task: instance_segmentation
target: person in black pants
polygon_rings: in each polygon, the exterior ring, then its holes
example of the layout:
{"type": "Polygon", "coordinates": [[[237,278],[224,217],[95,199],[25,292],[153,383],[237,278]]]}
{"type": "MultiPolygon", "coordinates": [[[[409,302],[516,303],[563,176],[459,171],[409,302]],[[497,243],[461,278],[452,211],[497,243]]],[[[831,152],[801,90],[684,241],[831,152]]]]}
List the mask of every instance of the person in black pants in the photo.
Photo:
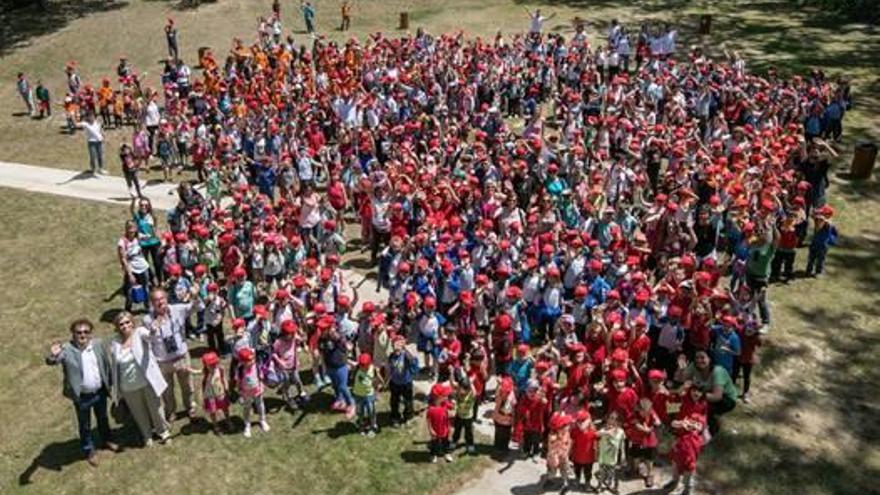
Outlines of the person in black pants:
{"type": "Polygon", "coordinates": [[[466,453],[471,454],[475,453],[473,428],[475,413],[474,415],[476,401],[475,392],[469,380],[465,377],[462,381],[458,382],[456,396],[456,407],[452,440],[452,445],[455,446],[461,437],[462,432],[464,433],[466,453]]]}

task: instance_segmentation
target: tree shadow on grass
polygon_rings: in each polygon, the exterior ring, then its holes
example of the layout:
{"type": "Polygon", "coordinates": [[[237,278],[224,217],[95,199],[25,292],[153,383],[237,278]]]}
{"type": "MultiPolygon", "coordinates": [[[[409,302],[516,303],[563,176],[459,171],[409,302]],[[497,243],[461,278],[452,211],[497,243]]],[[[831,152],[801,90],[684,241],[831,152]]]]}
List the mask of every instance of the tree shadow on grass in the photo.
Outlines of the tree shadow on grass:
{"type": "MultiPolygon", "coordinates": [[[[77,462],[84,461],[85,457],[80,449],[79,438],[75,437],[64,441],[51,443],[45,446],[18,477],[19,486],[31,485],[33,476],[41,469],[61,472],[65,468],[77,462]]],[[[125,448],[133,447],[137,441],[138,434],[131,428],[125,426],[112,430],[113,438],[125,448]]]]}
{"type": "Polygon", "coordinates": [[[4,56],[19,48],[26,46],[31,39],[58,31],[64,28],[73,21],[93,14],[113,11],[121,9],[128,5],[128,1],[86,0],[57,0],[48,2],[48,7],[45,11],[39,7],[38,2],[31,2],[27,5],[22,7],[5,6],[0,9],[0,57],[4,56]]]}

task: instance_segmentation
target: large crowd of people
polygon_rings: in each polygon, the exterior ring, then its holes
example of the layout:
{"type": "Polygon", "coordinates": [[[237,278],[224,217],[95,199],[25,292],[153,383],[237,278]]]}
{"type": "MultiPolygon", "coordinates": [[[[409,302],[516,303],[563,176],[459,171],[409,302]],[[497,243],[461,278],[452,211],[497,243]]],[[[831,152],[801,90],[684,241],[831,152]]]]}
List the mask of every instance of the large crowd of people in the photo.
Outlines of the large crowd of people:
{"type": "Polygon", "coordinates": [[[495,447],[504,453],[514,444],[527,456],[545,455],[549,477],[613,490],[622,469],[654,484],[653,466],[660,436],[671,435],[672,484],[690,490],[701,447],[721,430],[721,417],[749,399],[751,371],[772,323],[767,287],[794,280],[797,248],[807,246],[806,275],[819,276],[837,233],[826,197],[828,164],[850,97],[847,82],[830,80],[818,69],[805,77],[752,74],[737,53],[715,61],[696,48],[680,52],[673,29],[643,30],[633,40],[617,22],[592,45],[580,25],[573,34],[543,33],[544,16],[537,11],[528,34],[475,39],[459,34],[374,35],[338,43],[316,36],[300,47],[283,34],[278,14],[261,21],[254,42],[235,39],[227,54],[201,53],[196,74],[178,57],[177,34],[169,20],[169,58],[158,89],[149,86],[124,59],[114,81],[82,85],[74,65],[68,66],[69,117],[74,125],[133,126],[133,139],[119,154],[133,189],[132,214],[117,245],[127,309],[116,318],[113,345],[94,337],[88,320],[74,322],[70,344],[54,345],[48,362],[66,364],[66,394],[77,406],[84,454],[96,464],[89,417],[93,409],[107,441],[107,399],[125,405],[147,444],[167,440],[176,411],[175,382],[182,389],[183,409],[192,418],[202,411],[218,432],[228,431],[230,414],[240,410],[250,437],[252,411],[262,432],[270,429],[262,396],[277,392],[291,408],[309,407],[309,396],[330,386],[334,410],[356,422],[365,436],[377,435],[376,396],[388,392],[394,426],[412,420],[415,380],[428,380],[427,424],[432,458],[448,460],[464,434],[464,453],[474,453],[474,421],[492,421],[495,447]],[[167,231],[138,186],[137,176],[149,164],[195,169],[196,181],[180,183],[177,206],[167,213],[167,231]],[[357,281],[343,267],[352,249],[367,250],[377,278],[357,281]],[[198,365],[189,350],[200,338],[209,346],[198,365]],[[492,418],[480,418],[479,405],[489,402],[492,418]],[[139,305],[147,312],[139,322],[130,312],[139,305]]]}

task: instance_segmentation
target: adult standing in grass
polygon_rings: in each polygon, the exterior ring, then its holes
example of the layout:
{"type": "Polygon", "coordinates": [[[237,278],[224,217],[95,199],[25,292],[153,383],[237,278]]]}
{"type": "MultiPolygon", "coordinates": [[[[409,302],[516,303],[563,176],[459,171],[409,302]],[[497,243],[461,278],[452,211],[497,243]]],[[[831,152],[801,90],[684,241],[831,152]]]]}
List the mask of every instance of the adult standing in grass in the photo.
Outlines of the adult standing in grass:
{"type": "Polygon", "coordinates": [[[173,58],[176,62],[179,56],[177,30],[173,18],[168,18],[165,28],[165,33],[167,46],[169,57],[173,58]]]}
{"type": "Polygon", "coordinates": [[[351,2],[348,0],[344,0],[340,6],[341,20],[340,31],[347,31],[350,29],[351,17],[351,2]]]}
{"type": "Polygon", "coordinates": [[[311,34],[315,32],[314,24],[315,14],[315,10],[310,1],[301,1],[301,7],[300,7],[303,17],[306,28],[307,33],[311,34]]]}
{"type": "Polygon", "coordinates": [[[166,419],[172,420],[176,412],[176,400],[174,386],[175,378],[182,390],[182,397],[188,416],[192,419],[195,414],[195,405],[189,355],[185,335],[186,324],[192,305],[191,303],[169,304],[167,293],[161,289],[155,289],[150,293],[151,311],[143,318],[143,324],[150,332],[151,349],[156,357],[162,375],[168,385],[162,394],[162,398],[166,419]]]}
{"type": "Polygon", "coordinates": [[[555,17],[557,13],[553,13],[546,17],[542,15],[541,9],[536,9],[533,13],[526,9],[526,11],[530,18],[530,24],[529,33],[533,35],[542,33],[543,27],[545,22],[555,17]]]}
{"type": "Polygon", "coordinates": [[[89,113],[86,117],[85,122],[80,122],[75,125],[85,130],[87,139],[87,147],[89,155],[90,167],[92,174],[106,175],[103,158],[103,146],[104,138],[102,126],[95,118],[94,114],[89,113]]]}
{"type": "Polygon", "coordinates": [[[26,105],[29,117],[30,116],[34,115],[33,95],[30,83],[23,72],[19,72],[17,78],[16,86],[19,94],[24,101],[26,105]]]}
{"type": "Polygon", "coordinates": [[[156,220],[153,214],[152,205],[149,199],[145,197],[133,198],[130,207],[131,214],[133,219],[137,225],[138,234],[138,238],[145,257],[152,263],[152,279],[153,285],[158,285],[162,283],[163,279],[163,272],[162,259],[160,255],[161,241],[156,234],[156,220]]]}
{"type": "Polygon", "coordinates": [[[113,385],[112,396],[114,402],[124,401],[143,438],[144,446],[148,447],[152,445],[152,437],[154,432],[164,444],[170,437],[169,427],[165,419],[160,397],[167,387],[167,383],[163,377],[149,344],[150,334],[144,327],[135,327],[133,314],[123,310],[114,320],[117,334],[111,343],[112,381],[113,385]]]}
{"type": "Polygon", "coordinates": [[[123,290],[125,301],[125,311],[131,311],[134,302],[143,302],[149,309],[149,303],[145,296],[150,286],[150,266],[144,255],[139,239],[138,227],[134,220],[128,220],[125,224],[124,232],[117,244],[117,256],[122,269],[123,281],[123,290]],[[139,293],[144,301],[137,301],[139,293]]]}
{"type": "Polygon", "coordinates": [[[45,358],[48,365],[61,365],[64,373],[63,386],[63,395],[72,401],[77,417],[81,450],[89,464],[95,468],[98,464],[96,454],[96,446],[91,429],[91,417],[94,412],[103,446],[112,451],[118,450],[118,446],[112,442],[112,438],[107,411],[107,399],[112,385],[110,359],[107,345],[102,339],[93,337],[94,326],[89,319],[77,319],[70,325],[71,341],[63,344],[56,342],[50,346],[50,355],[45,358]]]}

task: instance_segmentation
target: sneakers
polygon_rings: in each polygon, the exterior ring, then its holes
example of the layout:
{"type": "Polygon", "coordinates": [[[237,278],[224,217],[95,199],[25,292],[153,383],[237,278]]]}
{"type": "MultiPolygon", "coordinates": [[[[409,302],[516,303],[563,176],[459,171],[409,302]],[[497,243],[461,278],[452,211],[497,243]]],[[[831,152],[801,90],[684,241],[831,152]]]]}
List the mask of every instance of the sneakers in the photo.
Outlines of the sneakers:
{"type": "Polygon", "coordinates": [[[348,406],[345,410],[345,415],[347,419],[351,419],[355,417],[355,407],[353,406],[348,406]]]}
{"type": "Polygon", "coordinates": [[[475,455],[476,453],[476,451],[475,446],[471,445],[466,447],[466,453],[470,455],[475,455]]]}
{"type": "Polygon", "coordinates": [[[251,431],[251,427],[249,424],[245,426],[243,434],[245,438],[251,438],[252,434],[251,431]]]}
{"type": "Polygon", "coordinates": [[[261,429],[263,432],[267,432],[270,431],[270,427],[268,423],[264,420],[261,420],[259,424],[261,429]]]}
{"type": "Polygon", "coordinates": [[[158,435],[159,439],[159,442],[163,444],[169,443],[171,438],[171,433],[167,430],[158,435]]]}
{"type": "Polygon", "coordinates": [[[432,456],[431,458],[431,462],[432,464],[436,464],[438,461],[438,457],[436,456],[432,456]]]}
{"type": "Polygon", "coordinates": [[[86,462],[92,467],[98,467],[98,463],[97,456],[96,452],[93,451],[88,454],[86,458],[86,462]]]}
{"type": "Polygon", "coordinates": [[[453,458],[450,454],[446,454],[445,453],[444,458],[447,463],[449,463],[453,462],[453,458]]]}
{"type": "Polygon", "coordinates": [[[144,444],[144,448],[152,448],[154,444],[153,439],[151,438],[149,438],[145,440],[144,444]]]}
{"type": "Polygon", "coordinates": [[[375,430],[370,429],[366,434],[367,437],[369,438],[373,438],[377,435],[376,434],[375,430]]]}
{"type": "Polygon", "coordinates": [[[751,402],[750,394],[748,393],[743,393],[740,397],[743,402],[743,403],[748,404],[752,403],[751,402]]]}

